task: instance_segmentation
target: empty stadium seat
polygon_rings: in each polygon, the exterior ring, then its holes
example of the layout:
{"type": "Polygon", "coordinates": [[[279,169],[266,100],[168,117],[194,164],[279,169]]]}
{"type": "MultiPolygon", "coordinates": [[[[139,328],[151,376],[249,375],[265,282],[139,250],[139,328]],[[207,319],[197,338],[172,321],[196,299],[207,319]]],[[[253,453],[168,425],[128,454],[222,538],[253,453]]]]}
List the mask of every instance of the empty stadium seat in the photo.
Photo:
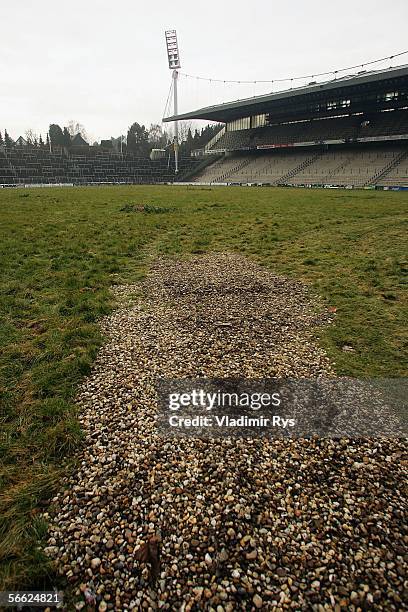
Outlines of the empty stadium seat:
{"type": "MultiPolygon", "coordinates": [[[[0,154],[0,184],[33,184],[72,183],[77,184],[122,182],[127,183],[145,183],[170,182],[175,179],[174,164],[174,158],[169,161],[165,159],[152,161],[147,158],[141,158],[131,154],[122,155],[106,152],[97,152],[90,150],[88,155],[66,155],[62,152],[50,152],[44,149],[9,148],[0,154]]],[[[179,177],[192,168],[200,162],[194,158],[180,158],[179,163],[179,177]]]]}
{"type": "Polygon", "coordinates": [[[223,158],[206,168],[195,177],[195,181],[207,183],[242,183],[284,185],[311,185],[351,186],[362,187],[368,185],[408,185],[408,145],[389,145],[378,148],[364,147],[360,146],[327,149],[310,150],[300,152],[296,149],[292,149],[255,152],[250,155],[239,155],[223,158]]]}
{"type": "Polygon", "coordinates": [[[257,128],[232,131],[226,131],[222,137],[213,145],[212,150],[236,151],[261,147],[289,145],[297,143],[318,143],[330,141],[349,142],[367,138],[386,137],[392,135],[408,135],[408,110],[399,110],[378,113],[371,117],[359,114],[340,117],[318,118],[306,120],[287,122],[257,128]]]}

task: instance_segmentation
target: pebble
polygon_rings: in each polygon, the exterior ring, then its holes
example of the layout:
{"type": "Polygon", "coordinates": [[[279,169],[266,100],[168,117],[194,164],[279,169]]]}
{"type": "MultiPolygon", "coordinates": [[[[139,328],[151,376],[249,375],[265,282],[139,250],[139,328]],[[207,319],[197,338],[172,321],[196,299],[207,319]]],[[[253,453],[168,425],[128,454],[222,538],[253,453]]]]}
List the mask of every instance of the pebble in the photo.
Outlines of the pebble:
{"type": "Polygon", "coordinates": [[[400,610],[405,600],[404,569],[407,541],[404,525],[408,460],[405,441],[396,438],[332,439],[238,439],[162,438],[156,430],[156,377],[179,378],[197,377],[296,378],[334,377],[333,365],[314,337],[318,327],[330,323],[334,316],[304,284],[277,275],[240,255],[215,253],[184,260],[157,260],[143,284],[114,287],[119,308],[100,322],[106,340],[90,374],[79,390],[76,402],[85,439],[74,471],[68,474],[45,517],[49,525],[49,538],[44,552],[54,561],[58,574],[67,578],[77,598],[91,592],[96,610],[211,610],[280,609],[345,610],[368,605],[387,612],[400,610]],[[156,564],[157,581],[152,588],[152,565],[156,564]]]}
{"type": "Polygon", "coordinates": [[[257,594],[255,594],[253,598],[253,602],[256,608],[258,609],[262,608],[263,604],[263,601],[261,597],[257,594]]]}
{"type": "Polygon", "coordinates": [[[206,553],[205,558],[205,562],[207,565],[211,565],[213,561],[211,557],[208,553],[206,553]]]}
{"type": "Polygon", "coordinates": [[[256,549],[249,552],[245,555],[247,560],[252,560],[256,559],[257,555],[258,554],[256,549]]]}

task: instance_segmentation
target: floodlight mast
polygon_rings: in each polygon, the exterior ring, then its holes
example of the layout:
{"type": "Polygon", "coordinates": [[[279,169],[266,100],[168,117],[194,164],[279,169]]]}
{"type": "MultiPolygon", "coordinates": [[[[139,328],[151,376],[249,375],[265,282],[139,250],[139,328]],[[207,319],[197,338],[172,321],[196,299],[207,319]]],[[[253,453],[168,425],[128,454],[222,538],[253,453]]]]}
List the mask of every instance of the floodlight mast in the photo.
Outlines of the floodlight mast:
{"type": "MultiPolygon", "coordinates": [[[[173,113],[177,118],[178,112],[178,93],[177,89],[178,81],[178,70],[181,66],[180,62],[177,38],[176,30],[167,30],[165,33],[166,42],[169,67],[172,71],[173,85],[173,113]]],[[[179,143],[178,122],[176,118],[175,123],[174,147],[175,159],[175,173],[178,174],[178,151],[179,143]]]]}

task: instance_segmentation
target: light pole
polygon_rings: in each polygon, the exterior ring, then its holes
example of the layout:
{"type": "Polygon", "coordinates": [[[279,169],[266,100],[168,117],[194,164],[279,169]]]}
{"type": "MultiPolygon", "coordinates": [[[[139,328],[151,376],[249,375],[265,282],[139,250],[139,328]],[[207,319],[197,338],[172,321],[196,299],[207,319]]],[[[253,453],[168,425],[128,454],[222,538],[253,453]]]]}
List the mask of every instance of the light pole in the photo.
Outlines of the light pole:
{"type": "MultiPolygon", "coordinates": [[[[173,85],[173,111],[175,118],[178,114],[178,93],[177,89],[178,81],[178,70],[181,66],[180,62],[177,38],[176,30],[167,30],[165,33],[166,42],[169,67],[172,71],[173,85]]],[[[175,122],[174,148],[175,158],[175,173],[178,174],[178,148],[179,144],[178,133],[178,121],[176,118],[175,122]]]]}

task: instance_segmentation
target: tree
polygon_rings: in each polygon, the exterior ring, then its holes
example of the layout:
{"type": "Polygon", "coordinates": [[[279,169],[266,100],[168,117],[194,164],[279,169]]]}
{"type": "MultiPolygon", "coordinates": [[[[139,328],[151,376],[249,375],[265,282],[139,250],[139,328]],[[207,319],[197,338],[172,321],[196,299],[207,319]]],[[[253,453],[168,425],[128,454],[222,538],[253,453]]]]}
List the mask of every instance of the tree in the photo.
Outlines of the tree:
{"type": "Polygon", "coordinates": [[[156,148],[160,149],[166,147],[168,143],[168,137],[167,132],[163,130],[160,124],[151,124],[148,133],[148,141],[152,148],[156,148]]]}
{"type": "Polygon", "coordinates": [[[37,135],[32,129],[28,129],[25,133],[25,138],[29,146],[36,146],[37,140],[37,135]]]}
{"type": "Polygon", "coordinates": [[[188,132],[191,131],[192,127],[192,122],[190,121],[181,121],[183,122],[179,122],[179,126],[178,130],[179,136],[179,143],[184,142],[187,140],[188,132]]]}
{"type": "Polygon", "coordinates": [[[75,135],[79,133],[85,141],[89,142],[89,139],[86,131],[83,125],[77,121],[71,119],[68,123],[67,130],[72,139],[75,135]]]}
{"type": "Polygon", "coordinates": [[[13,143],[13,142],[8,133],[6,129],[4,133],[4,138],[5,146],[8,148],[12,147],[13,143]]]}
{"type": "Polygon", "coordinates": [[[193,138],[193,149],[202,148],[222,129],[222,125],[218,124],[208,125],[200,130],[196,129],[193,138]]]}
{"type": "Polygon", "coordinates": [[[61,128],[58,124],[51,124],[49,127],[49,137],[53,146],[57,145],[60,146],[64,146],[65,142],[64,136],[63,132],[61,128]]]}
{"type": "Polygon", "coordinates": [[[135,122],[130,127],[127,134],[127,150],[139,156],[143,157],[147,157],[150,152],[149,139],[149,135],[144,125],[141,125],[135,122]]]}
{"type": "Polygon", "coordinates": [[[195,149],[199,149],[204,147],[222,127],[220,124],[210,125],[210,124],[199,130],[196,128],[193,135],[192,131],[193,127],[191,122],[181,122],[179,126],[179,133],[180,153],[181,155],[190,156],[192,151],[195,149]]]}
{"type": "Polygon", "coordinates": [[[180,151],[181,155],[189,156],[191,155],[191,151],[195,148],[194,146],[194,142],[192,134],[191,127],[188,127],[187,134],[186,134],[181,142],[180,147],[180,151]]]}
{"type": "Polygon", "coordinates": [[[63,134],[64,141],[64,145],[68,147],[71,145],[71,135],[67,127],[64,127],[63,134]]]}
{"type": "Polygon", "coordinates": [[[38,143],[40,148],[44,148],[45,144],[44,146],[44,142],[42,138],[42,136],[40,133],[39,139],[39,143],[38,143]]]}
{"type": "Polygon", "coordinates": [[[0,146],[4,145],[4,141],[0,130],[0,146]]]}
{"type": "Polygon", "coordinates": [[[186,142],[187,146],[189,149],[191,151],[193,147],[193,138],[191,129],[189,129],[188,132],[186,142]]]}
{"type": "Polygon", "coordinates": [[[194,143],[195,147],[200,148],[202,143],[202,130],[196,130],[194,138],[194,143]]]}

